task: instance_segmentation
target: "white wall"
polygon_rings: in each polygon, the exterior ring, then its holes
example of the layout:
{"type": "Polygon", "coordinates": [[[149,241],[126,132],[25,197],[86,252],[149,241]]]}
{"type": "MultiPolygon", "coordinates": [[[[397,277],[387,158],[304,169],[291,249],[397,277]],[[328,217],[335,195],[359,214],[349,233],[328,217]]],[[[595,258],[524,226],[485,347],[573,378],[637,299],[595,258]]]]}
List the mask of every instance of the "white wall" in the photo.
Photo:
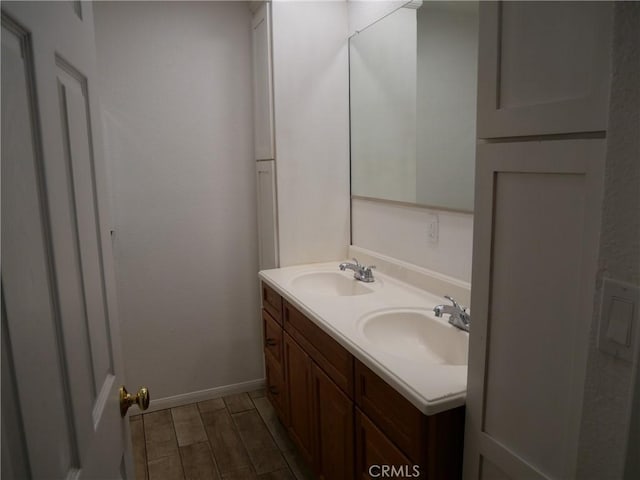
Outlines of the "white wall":
{"type": "Polygon", "coordinates": [[[347,7],[345,2],[295,2],[277,1],[272,4],[274,98],[280,266],[341,259],[345,257],[349,238],[349,149],[348,104],[347,7]]]}
{"type": "MultiPolygon", "coordinates": [[[[640,287],[640,135],[640,58],[638,51],[640,24],[640,4],[622,2],[615,5],[615,15],[613,55],[613,70],[607,138],[607,147],[597,289],[595,295],[584,398],[577,477],[583,479],[622,478],[627,450],[627,443],[633,387],[633,364],[615,358],[597,349],[597,342],[603,278],[614,278],[640,287]]],[[[636,459],[635,468],[638,472],[638,443],[628,445],[628,457],[636,459]]],[[[640,400],[636,398],[634,419],[640,418],[639,404],[640,400]]],[[[637,423],[634,435],[638,436],[637,423]]],[[[629,478],[638,478],[629,474],[629,478]]]]}
{"type": "Polygon", "coordinates": [[[473,215],[469,214],[428,209],[421,207],[359,199],[352,199],[352,245],[364,248],[420,266],[467,282],[471,282],[473,215]],[[433,215],[437,216],[439,224],[439,240],[435,244],[429,242],[427,226],[433,215]]]}
{"type": "Polygon", "coordinates": [[[111,168],[115,236],[114,247],[127,382],[130,390],[142,384],[149,387],[153,400],[262,378],[261,327],[258,314],[255,166],[253,160],[250,13],[245,3],[225,2],[99,2],[95,4],[96,31],[107,159],[111,168]]]}

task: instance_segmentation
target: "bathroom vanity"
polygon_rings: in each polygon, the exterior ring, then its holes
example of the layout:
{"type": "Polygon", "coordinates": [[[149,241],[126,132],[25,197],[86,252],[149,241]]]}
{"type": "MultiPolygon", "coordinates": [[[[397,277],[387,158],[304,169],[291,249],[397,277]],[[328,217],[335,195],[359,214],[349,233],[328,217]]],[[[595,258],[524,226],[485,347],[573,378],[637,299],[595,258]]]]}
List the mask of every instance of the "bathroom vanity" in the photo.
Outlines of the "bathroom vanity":
{"type": "Polygon", "coordinates": [[[445,319],[436,319],[430,311],[442,298],[378,273],[374,283],[356,282],[351,272],[339,272],[337,263],[327,263],[260,271],[262,297],[267,396],[300,452],[320,478],[330,480],[380,478],[386,465],[395,467],[393,478],[453,479],[461,477],[463,443],[467,333],[448,325],[445,319]],[[430,338],[438,345],[426,346],[430,338]]]}

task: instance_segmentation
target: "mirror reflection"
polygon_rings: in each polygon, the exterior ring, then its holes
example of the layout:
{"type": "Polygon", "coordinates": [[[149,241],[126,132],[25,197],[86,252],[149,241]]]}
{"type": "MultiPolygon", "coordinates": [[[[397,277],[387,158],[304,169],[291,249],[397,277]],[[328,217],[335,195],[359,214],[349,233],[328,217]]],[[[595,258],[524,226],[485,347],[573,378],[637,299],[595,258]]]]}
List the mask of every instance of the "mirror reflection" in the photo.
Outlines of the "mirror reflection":
{"type": "Polygon", "coordinates": [[[477,74],[478,2],[420,2],[413,1],[350,37],[351,180],[352,196],[403,202],[438,208],[471,212],[473,208],[477,74]]]}

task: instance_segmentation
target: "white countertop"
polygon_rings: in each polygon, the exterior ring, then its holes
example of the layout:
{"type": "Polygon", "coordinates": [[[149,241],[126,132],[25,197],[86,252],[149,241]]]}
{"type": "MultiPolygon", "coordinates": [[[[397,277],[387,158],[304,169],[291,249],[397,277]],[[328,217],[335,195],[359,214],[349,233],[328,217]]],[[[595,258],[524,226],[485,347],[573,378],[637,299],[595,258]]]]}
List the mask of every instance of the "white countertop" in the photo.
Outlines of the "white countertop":
{"type": "Polygon", "coordinates": [[[426,362],[403,355],[392,354],[369,341],[362,333],[362,318],[376,311],[392,309],[418,309],[446,327],[454,330],[453,335],[467,336],[464,340],[468,342],[468,334],[448,324],[447,319],[434,317],[432,309],[436,304],[446,303],[445,299],[397,280],[380,272],[374,271],[375,282],[363,284],[374,293],[351,296],[327,296],[291,285],[296,277],[313,272],[336,272],[350,279],[354,277],[351,271],[339,272],[337,262],[302,265],[261,271],[259,277],[277,291],[362,362],[392,386],[423,413],[430,415],[464,405],[466,393],[467,365],[451,365],[426,362]]]}

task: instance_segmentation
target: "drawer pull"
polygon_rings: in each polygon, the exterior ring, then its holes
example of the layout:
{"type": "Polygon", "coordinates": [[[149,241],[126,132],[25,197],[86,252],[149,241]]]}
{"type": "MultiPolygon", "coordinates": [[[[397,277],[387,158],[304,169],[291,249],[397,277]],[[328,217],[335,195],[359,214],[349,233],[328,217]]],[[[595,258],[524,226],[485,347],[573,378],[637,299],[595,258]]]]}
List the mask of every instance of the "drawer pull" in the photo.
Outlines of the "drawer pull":
{"type": "Polygon", "coordinates": [[[266,345],[269,346],[276,346],[278,342],[273,338],[267,338],[266,341],[266,345]]]}
{"type": "Polygon", "coordinates": [[[274,395],[278,395],[279,393],[278,389],[277,387],[272,385],[273,386],[269,386],[269,392],[274,395]]]}

